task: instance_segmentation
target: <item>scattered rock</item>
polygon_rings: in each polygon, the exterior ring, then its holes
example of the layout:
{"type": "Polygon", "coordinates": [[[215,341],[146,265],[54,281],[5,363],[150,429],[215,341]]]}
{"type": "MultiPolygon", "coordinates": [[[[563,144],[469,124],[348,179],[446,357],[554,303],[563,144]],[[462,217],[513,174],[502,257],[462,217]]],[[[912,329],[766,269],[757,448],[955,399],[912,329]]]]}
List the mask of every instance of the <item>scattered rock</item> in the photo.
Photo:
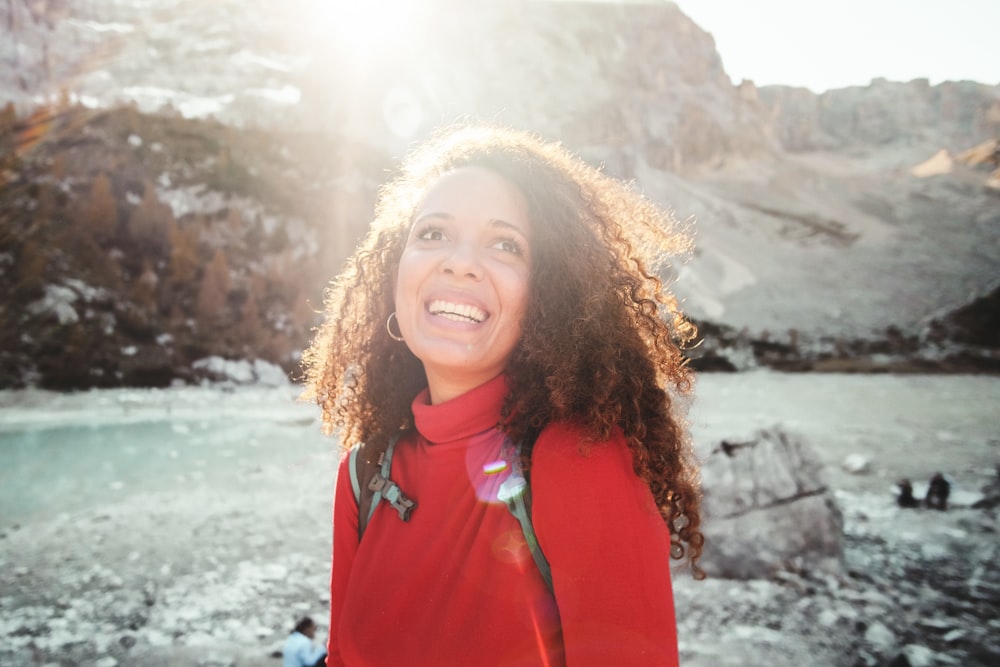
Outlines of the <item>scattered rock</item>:
{"type": "Polygon", "coordinates": [[[933,651],[923,646],[910,644],[904,647],[901,656],[907,661],[905,664],[911,667],[933,667],[942,663],[940,657],[933,651]]]}
{"type": "Polygon", "coordinates": [[[711,575],[742,579],[769,577],[780,571],[839,573],[842,554],[842,517],[832,494],[822,479],[822,464],[806,442],[776,427],[759,431],[749,439],[723,440],[703,464],[704,510],[704,531],[707,545],[703,568],[711,575]]]}
{"type": "Polygon", "coordinates": [[[867,643],[871,645],[881,653],[886,653],[893,649],[897,644],[896,636],[890,629],[880,622],[876,621],[869,624],[864,633],[864,638],[867,643]]]}
{"type": "Polygon", "coordinates": [[[1000,506],[1000,464],[996,468],[996,474],[982,489],[982,497],[973,503],[972,507],[979,509],[991,509],[1000,506]]]}
{"type": "Polygon", "coordinates": [[[871,468],[871,460],[868,456],[858,453],[852,453],[845,458],[842,464],[842,468],[846,471],[853,474],[864,474],[870,472],[871,468]]]}

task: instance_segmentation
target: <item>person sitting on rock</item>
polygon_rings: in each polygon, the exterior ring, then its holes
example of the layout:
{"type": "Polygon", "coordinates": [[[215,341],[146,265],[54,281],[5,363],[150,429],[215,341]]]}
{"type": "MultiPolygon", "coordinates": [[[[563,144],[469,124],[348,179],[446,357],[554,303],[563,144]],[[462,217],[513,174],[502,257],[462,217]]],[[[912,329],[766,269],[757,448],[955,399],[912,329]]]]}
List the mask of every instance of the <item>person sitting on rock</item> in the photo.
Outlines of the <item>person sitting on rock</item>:
{"type": "Polygon", "coordinates": [[[282,653],[283,661],[283,667],[325,667],[326,663],[325,659],[327,652],[325,646],[317,646],[313,644],[316,629],[316,625],[310,617],[304,617],[297,623],[285,642],[282,653]]]}
{"type": "Polygon", "coordinates": [[[897,503],[899,507],[906,508],[914,508],[919,505],[919,501],[914,497],[912,484],[909,479],[902,479],[897,483],[897,487],[899,490],[897,497],[897,503]]]}
{"type": "Polygon", "coordinates": [[[932,509],[947,510],[947,503],[950,492],[950,484],[939,471],[933,475],[929,483],[928,489],[925,498],[925,506],[932,509]]]}

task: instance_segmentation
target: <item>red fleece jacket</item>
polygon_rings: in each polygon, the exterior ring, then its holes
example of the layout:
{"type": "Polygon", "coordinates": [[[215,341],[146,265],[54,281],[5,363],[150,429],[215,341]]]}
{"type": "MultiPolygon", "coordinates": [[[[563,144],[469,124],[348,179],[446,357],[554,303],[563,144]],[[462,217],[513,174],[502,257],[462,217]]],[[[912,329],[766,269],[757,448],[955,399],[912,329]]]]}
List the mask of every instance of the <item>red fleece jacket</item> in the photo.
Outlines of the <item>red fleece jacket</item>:
{"type": "Polygon", "coordinates": [[[548,590],[525,543],[520,525],[496,495],[509,470],[494,473],[504,435],[495,428],[507,389],[503,375],[457,398],[431,407],[426,389],[412,402],[417,432],[405,435],[396,446],[390,478],[418,504],[405,524],[386,501],[378,506],[360,543],[357,537],[358,511],[352,490],[346,454],[341,461],[335,494],[330,636],[328,666],[565,665],[569,667],[620,665],[677,665],[676,627],[670,578],[669,535],[646,485],[633,473],[630,453],[621,435],[580,450],[582,431],[568,424],[554,424],[544,429],[534,447],[532,461],[533,526],[552,569],[554,596],[548,590]]]}

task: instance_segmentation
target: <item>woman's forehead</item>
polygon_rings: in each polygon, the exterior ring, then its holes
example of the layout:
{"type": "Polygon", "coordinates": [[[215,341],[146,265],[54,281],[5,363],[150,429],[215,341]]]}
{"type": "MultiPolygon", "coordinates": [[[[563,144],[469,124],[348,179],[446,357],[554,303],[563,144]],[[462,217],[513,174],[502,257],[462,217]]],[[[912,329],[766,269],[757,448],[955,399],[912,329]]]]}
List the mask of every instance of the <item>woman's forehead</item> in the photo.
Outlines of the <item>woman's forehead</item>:
{"type": "Polygon", "coordinates": [[[468,166],[445,173],[429,185],[414,210],[413,221],[428,215],[438,214],[447,215],[465,213],[495,216],[513,223],[528,224],[528,207],[526,195],[518,186],[496,171],[484,167],[468,166]]]}

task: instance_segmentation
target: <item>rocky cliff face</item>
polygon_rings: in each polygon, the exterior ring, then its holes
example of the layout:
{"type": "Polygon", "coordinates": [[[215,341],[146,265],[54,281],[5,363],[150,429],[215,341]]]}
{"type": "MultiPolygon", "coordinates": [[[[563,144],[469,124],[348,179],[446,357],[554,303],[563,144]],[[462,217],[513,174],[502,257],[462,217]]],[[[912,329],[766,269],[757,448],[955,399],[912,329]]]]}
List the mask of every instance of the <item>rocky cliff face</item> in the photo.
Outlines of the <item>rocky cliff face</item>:
{"type": "Polygon", "coordinates": [[[465,116],[489,118],[560,138],[581,152],[604,156],[625,173],[637,159],[671,173],[719,163],[730,155],[755,155],[774,146],[759,106],[731,85],[710,37],[671,3],[633,4],[513,0],[482,6],[446,0],[422,3],[405,18],[417,27],[391,33],[391,49],[347,39],[337,23],[351,18],[345,9],[341,16],[320,13],[314,0],[295,0],[278,8],[271,3],[222,1],[204,3],[102,1],[85,9],[54,4],[43,11],[34,5],[16,3],[0,9],[13,37],[4,54],[6,96],[25,110],[42,93],[57,94],[63,87],[82,99],[103,104],[136,100],[144,111],[166,104],[188,115],[212,115],[229,124],[277,128],[294,123],[336,134],[347,134],[395,153],[439,124],[465,116]]]}
{"type": "Polygon", "coordinates": [[[62,2],[31,3],[16,0],[0,5],[7,36],[0,46],[0,103],[11,102],[5,121],[2,269],[6,277],[32,278],[2,305],[8,328],[3,384],[19,383],[31,358],[56,353],[69,335],[78,351],[101,347],[102,377],[125,383],[165,378],[203,354],[260,355],[291,368],[312,324],[308,309],[364,227],[378,182],[409,145],[443,123],[471,116],[529,129],[560,141],[686,219],[696,219],[697,252],[677,269],[677,290],[706,334],[705,366],[737,369],[760,363],[790,368],[983,368],[997,365],[997,336],[953,336],[956,321],[975,331],[988,331],[1000,263],[1000,206],[988,175],[997,165],[960,159],[962,152],[1000,136],[1000,87],[973,83],[884,82],[815,95],[805,89],[731,84],[709,36],[671,3],[506,2],[474,7],[452,0],[439,0],[375,22],[392,50],[350,31],[345,14],[331,14],[319,0],[191,2],[104,0],[83,6],[62,2]],[[59,320],[60,289],[73,291],[78,305],[104,288],[108,303],[91,309],[93,322],[126,321],[132,297],[114,283],[146,285],[139,334],[117,331],[109,349],[95,331],[59,320]],[[87,243],[64,245],[104,186],[114,199],[118,228],[99,250],[117,266],[114,280],[83,267],[106,264],[87,243]],[[221,284],[221,315],[207,317],[204,281],[221,284]],[[173,224],[129,226],[158,205],[168,207],[173,224]],[[136,359],[161,359],[156,369],[128,374],[136,359]],[[173,340],[171,357],[153,349],[164,334],[173,340]],[[280,273],[294,262],[306,269],[295,280],[280,273]],[[186,252],[190,271],[171,266],[186,252]],[[165,241],[142,245],[148,233],[165,241]]]}
{"type": "Polygon", "coordinates": [[[997,88],[969,81],[947,82],[932,87],[925,78],[905,83],[876,79],[868,86],[833,90],[817,95],[805,89],[776,86],[765,87],[759,91],[760,102],[775,129],[783,148],[788,151],[839,150],[862,147],[875,148],[895,144],[911,145],[925,156],[927,149],[971,147],[987,138],[1000,136],[1000,99],[997,88]]]}

